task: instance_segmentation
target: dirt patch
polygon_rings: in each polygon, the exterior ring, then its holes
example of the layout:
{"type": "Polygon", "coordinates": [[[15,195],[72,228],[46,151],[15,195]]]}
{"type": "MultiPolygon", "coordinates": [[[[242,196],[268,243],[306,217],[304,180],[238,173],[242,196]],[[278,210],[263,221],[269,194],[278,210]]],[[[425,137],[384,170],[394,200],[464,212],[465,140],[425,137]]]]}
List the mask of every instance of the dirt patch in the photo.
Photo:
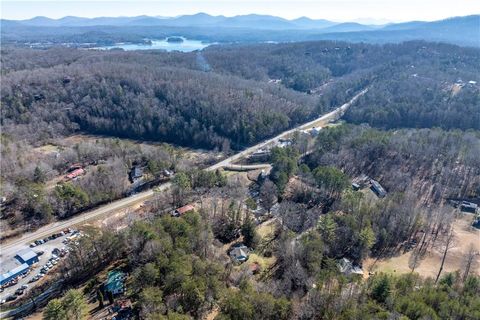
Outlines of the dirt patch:
{"type": "MultiPolygon", "coordinates": [[[[476,246],[476,250],[480,252],[480,229],[471,228],[472,216],[465,216],[455,221],[453,226],[455,235],[455,245],[448,253],[445,262],[443,273],[450,272],[463,269],[463,263],[466,255],[472,245],[476,246]]],[[[402,274],[411,272],[409,265],[409,260],[412,252],[408,252],[392,258],[376,261],[373,259],[368,259],[364,264],[365,269],[372,272],[381,272],[402,274]]],[[[435,278],[440,267],[442,256],[441,248],[434,248],[428,252],[415,271],[423,277],[430,277],[435,278]]],[[[480,275],[480,255],[476,256],[476,267],[470,271],[480,275]]]]}

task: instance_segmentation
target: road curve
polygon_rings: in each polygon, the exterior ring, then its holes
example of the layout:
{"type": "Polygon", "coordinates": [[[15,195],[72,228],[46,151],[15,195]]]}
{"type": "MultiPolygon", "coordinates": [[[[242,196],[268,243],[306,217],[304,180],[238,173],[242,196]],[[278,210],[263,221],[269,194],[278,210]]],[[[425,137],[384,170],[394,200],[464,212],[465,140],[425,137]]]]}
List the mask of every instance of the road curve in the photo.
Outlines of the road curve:
{"type": "MultiPolygon", "coordinates": [[[[81,224],[93,219],[150,199],[155,193],[167,190],[172,185],[168,182],[154,188],[156,190],[150,189],[145,191],[104,205],[96,209],[84,212],[69,219],[58,221],[45,226],[33,232],[25,234],[18,238],[7,241],[0,246],[0,257],[7,256],[11,256],[31,243],[38,239],[42,239],[54,233],[60,232],[61,230],[81,224]]],[[[332,121],[338,119],[352,103],[368,91],[368,87],[357,94],[348,102],[336,109],[314,120],[284,132],[274,137],[244,150],[209,167],[205,169],[211,171],[219,169],[223,167],[230,166],[235,162],[269,145],[274,144],[283,138],[286,138],[297,130],[302,130],[310,128],[321,121],[332,121]]]]}

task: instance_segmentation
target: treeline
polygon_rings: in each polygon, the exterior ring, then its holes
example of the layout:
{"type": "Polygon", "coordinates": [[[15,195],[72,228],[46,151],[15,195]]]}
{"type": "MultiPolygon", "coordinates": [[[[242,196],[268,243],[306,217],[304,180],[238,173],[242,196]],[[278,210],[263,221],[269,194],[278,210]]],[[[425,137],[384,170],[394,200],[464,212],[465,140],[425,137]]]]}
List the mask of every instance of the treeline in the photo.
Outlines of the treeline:
{"type": "MultiPolygon", "coordinates": [[[[251,144],[308,119],[319,113],[317,102],[314,98],[283,88],[234,77],[185,69],[150,65],[142,62],[143,54],[129,55],[130,62],[84,60],[80,62],[49,68],[40,68],[29,71],[9,72],[3,79],[2,92],[4,133],[16,137],[46,137],[69,134],[78,130],[90,133],[111,135],[119,137],[171,142],[183,145],[227,150],[251,144]]],[[[97,53],[102,57],[106,53],[97,53]]]]}

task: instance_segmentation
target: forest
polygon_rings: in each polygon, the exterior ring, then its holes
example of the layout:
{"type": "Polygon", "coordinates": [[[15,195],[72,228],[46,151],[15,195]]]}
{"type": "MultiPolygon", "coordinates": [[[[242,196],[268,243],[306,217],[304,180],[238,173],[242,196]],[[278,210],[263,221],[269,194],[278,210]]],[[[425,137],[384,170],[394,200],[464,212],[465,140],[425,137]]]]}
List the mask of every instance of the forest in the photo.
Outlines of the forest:
{"type": "Polygon", "coordinates": [[[342,104],[361,89],[370,86],[368,94],[354,105],[345,116],[348,121],[382,127],[430,127],[441,126],[445,128],[478,129],[479,77],[479,50],[448,45],[422,42],[409,42],[401,44],[373,45],[323,41],[310,43],[213,46],[201,52],[186,53],[97,51],[56,48],[45,50],[20,49],[11,47],[2,48],[2,118],[3,134],[36,142],[40,140],[80,132],[157,141],[171,142],[182,145],[223,150],[240,149],[314,117],[342,104]]]}
{"type": "Polygon", "coordinates": [[[175,172],[170,190],[158,194],[123,226],[85,227],[55,276],[69,292],[47,304],[42,316],[48,320],[87,319],[89,305],[110,306],[102,289],[106,271],[117,267],[127,274],[127,290],[123,295],[133,302],[132,313],[139,319],[445,319],[475,319],[480,317],[480,287],[474,250],[461,256],[461,268],[449,273],[442,270],[454,235],[455,208],[448,205],[448,199],[480,202],[479,50],[437,43],[418,42],[378,45],[322,41],[301,43],[212,46],[198,53],[101,51],[58,48],[43,50],[2,47],[2,137],[2,195],[8,195],[7,204],[2,206],[2,222],[34,228],[128,194],[132,187],[127,177],[133,166],[141,166],[149,181],[160,179],[166,169],[175,172]],[[316,136],[296,131],[289,146],[271,148],[268,161],[272,170],[240,179],[239,173],[200,170],[203,163],[214,161],[212,157],[199,164],[185,159],[176,147],[204,148],[228,155],[340,106],[365,87],[369,91],[348,109],[341,122],[324,127],[316,136]],[[368,272],[365,260],[387,258],[402,252],[410,252],[409,273],[368,272]],[[433,250],[441,250],[444,258],[434,278],[422,278],[416,271],[419,264],[433,250]],[[76,163],[83,163],[86,173],[78,179],[56,182],[76,163]],[[244,245],[251,259],[241,264],[230,256],[237,245],[244,245]],[[342,271],[342,260],[364,269],[362,276],[342,271]],[[387,196],[377,196],[368,186],[373,178],[385,188],[387,196]],[[171,214],[172,209],[192,203],[194,209],[178,216],[171,214]],[[94,135],[93,139],[71,143],[72,135],[94,135]],[[368,181],[356,191],[351,182],[368,181]],[[152,143],[167,142],[176,146],[152,143]]]}

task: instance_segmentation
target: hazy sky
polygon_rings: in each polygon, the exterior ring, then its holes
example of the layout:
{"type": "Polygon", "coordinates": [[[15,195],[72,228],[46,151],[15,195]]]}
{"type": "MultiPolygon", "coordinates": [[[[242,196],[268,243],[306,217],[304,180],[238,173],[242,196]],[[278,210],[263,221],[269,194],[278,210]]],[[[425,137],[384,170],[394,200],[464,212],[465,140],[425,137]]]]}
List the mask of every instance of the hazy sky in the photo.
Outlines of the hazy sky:
{"type": "Polygon", "coordinates": [[[37,16],[45,16],[53,18],[58,18],[70,15],[86,17],[111,16],[134,16],[139,15],[162,16],[172,16],[204,12],[215,15],[224,15],[229,16],[252,13],[276,15],[290,19],[305,16],[313,18],[323,18],[338,21],[349,21],[368,18],[379,22],[392,21],[425,20],[435,20],[453,16],[460,16],[480,13],[480,0],[302,0],[298,1],[274,0],[240,0],[206,1],[196,0],[118,1],[109,0],[97,1],[78,1],[68,0],[46,1],[1,0],[1,17],[5,19],[25,19],[37,16]]]}

